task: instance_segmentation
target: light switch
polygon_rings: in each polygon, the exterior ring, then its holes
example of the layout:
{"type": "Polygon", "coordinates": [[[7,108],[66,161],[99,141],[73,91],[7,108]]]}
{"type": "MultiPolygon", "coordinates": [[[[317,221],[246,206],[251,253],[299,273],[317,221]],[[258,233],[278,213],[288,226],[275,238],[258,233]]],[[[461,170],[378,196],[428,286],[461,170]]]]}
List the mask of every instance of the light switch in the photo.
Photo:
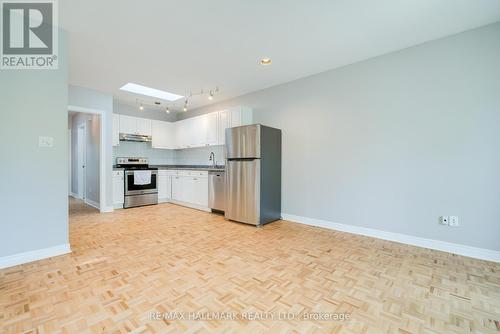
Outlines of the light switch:
{"type": "Polygon", "coordinates": [[[49,136],[39,136],[39,147],[53,147],[54,142],[54,138],[49,136]]]}

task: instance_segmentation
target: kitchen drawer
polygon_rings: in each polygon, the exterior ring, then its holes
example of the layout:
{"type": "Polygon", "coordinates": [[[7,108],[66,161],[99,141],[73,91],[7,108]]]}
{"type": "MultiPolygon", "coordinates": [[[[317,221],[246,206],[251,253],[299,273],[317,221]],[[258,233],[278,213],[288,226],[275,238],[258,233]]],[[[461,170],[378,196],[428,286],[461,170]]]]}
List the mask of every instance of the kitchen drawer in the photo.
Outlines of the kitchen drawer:
{"type": "Polygon", "coordinates": [[[173,172],[172,170],[172,175],[181,176],[191,176],[204,177],[208,177],[208,171],[203,171],[185,170],[174,170],[173,172]]]}
{"type": "Polygon", "coordinates": [[[190,177],[191,176],[208,177],[208,171],[191,171],[190,173],[190,177]]]}
{"type": "Polygon", "coordinates": [[[114,170],[113,173],[113,177],[123,177],[124,175],[124,171],[122,170],[114,170]]]}

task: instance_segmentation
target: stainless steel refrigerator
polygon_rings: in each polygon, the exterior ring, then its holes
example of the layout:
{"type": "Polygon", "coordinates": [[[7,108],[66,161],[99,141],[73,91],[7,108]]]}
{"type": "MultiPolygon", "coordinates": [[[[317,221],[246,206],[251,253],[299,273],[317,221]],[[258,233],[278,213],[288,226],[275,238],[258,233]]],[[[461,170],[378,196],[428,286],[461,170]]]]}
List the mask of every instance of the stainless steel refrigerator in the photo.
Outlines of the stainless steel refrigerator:
{"type": "Polygon", "coordinates": [[[244,223],[255,225],[260,225],[281,219],[281,130],[257,124],[226,129],[226,189],[225,193],[226,199],[225,218],[244,223]]]}

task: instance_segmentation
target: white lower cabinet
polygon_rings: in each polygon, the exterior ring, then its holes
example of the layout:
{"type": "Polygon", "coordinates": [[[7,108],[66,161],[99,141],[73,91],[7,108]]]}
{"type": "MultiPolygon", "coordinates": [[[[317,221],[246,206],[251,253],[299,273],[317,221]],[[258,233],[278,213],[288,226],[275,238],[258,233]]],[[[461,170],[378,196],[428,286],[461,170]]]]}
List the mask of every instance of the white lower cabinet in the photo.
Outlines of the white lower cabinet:
{"type": "Polygon", "coordinates": [[[171,189],[172,199],[173,201],[185,203],[188,206],[204,209],[208,209],[208,171],[174,171],[174,175],[172,175],[171,189]]]}
{"type": "Polygon", "coordinates": [[[124,200],[124,171],[122,170],[115,170],[117,171],[113,171],[113,200],[114,208],[123,208],[124,200]]]}
{"type": "Polygon", "coordinates": [[[192,198],[194,203],[201,206],[206,207],[208,206],[208,174],[207,177],[197,176],[193,177],[193,196],[192,198]]]}
{"type": "Polygon", "coordinates": [[[158,173],[158,201],[161,202],[166,202],[170,200],[171,198],[171,188],[172,190],[171,183],[171,175],[170,171],[166,170],[159,170],[158,173]]]}

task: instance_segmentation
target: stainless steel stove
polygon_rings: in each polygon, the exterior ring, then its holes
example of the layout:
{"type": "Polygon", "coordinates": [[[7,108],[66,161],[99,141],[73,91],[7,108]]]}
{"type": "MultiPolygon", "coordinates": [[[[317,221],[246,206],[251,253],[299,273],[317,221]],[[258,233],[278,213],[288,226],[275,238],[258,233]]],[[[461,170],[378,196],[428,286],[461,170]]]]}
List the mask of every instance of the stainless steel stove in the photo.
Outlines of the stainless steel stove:
{"type": "Polygon", "coordinates": [[[148,158],[120,157],[116,159],[116,166],[124,169],[124,174],[125,178],[124,187],[125,199],[124,204],[124,208],[128,208],[141,206],[158,204],[158,193],[157,182],[158,172],[157,168],[149,167],[149,162],[148,158]]]}

